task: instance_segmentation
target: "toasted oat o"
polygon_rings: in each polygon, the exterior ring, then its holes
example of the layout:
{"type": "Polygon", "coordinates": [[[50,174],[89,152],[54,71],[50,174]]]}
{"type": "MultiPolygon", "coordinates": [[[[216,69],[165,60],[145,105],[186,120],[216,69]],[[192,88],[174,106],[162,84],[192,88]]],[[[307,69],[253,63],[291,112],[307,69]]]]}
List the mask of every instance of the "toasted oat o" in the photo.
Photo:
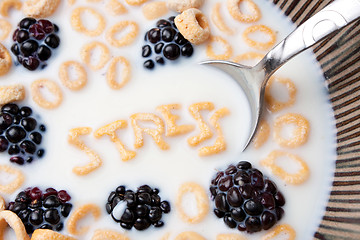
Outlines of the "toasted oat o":
{"type": "Polygon", "coordinates": [[[55,12],[60,2],[60,0],[26,0],[24,3],[23,7],[23,11],[25,15],[37,18],[42,18],[50,16],[55,12]]]}
{"type": "Polygon", "coordinates": [[[193,8],[199,8],[203,5],[204,1],[205,0],[168,0],[167,2],[167,6],[169,9],[180,13],[188,9],[193,8]]]}
{"type": "Polygon", "coordinates": [[[9,35],[12,28],[11,23],[4,19],[0,19],[0,41],[2,41],[6,39],[9,35]]]}
{"type": "Polygon", "coordinates": [[[129,238],[122,233],[119,233],[112,230],[96,230],[91,240],[129,240],[129,238]]]}
{"type": "Polygon", "coordinates": [[[0,197],[0,211],[6,210],[6,203],[3,197],[1,195],[0,197]]]}
{"type": "Polygon", "coordinates": [[[15,84],[15,85],[4,86],[0,86],[0,106],[9,103],[16,101],[20,101],[24,99],[25,97],[25,89],[23,85],[19,84],[15,84]]]}
{"type": "Polygon", "coordinates": [[[32,240],[75,240],[77,239],[69,236],[66,236],[52,230],[46,229],[36,229],[33,233],[31,239],[32,240]]]}
{"type": "Polygon", "coordinates": [[[0,76],[2,76],[8,73],[12,65],[12,60],[9,52],[5,46],[0,43],[0,76]]]}
{"type": "Polygon", "coordinates": [[[168,13],[168,9],[166,5],[166,2],[162,1],[153,1],[155,2],[151,2],[144,5],[142,9],[143,15],[144,15],[146,19],[151,20],[159,18],[164,15],[168,13]]]}
{"type": "Polygon", "coordinates": [[[19,0],[1,0],[0,3],[0,14],[5,17],[8,17],[9,15],[9,11],[11,8],[15,8],[16,10],[20,10],[22,6],[22,2],[19,0]]]}

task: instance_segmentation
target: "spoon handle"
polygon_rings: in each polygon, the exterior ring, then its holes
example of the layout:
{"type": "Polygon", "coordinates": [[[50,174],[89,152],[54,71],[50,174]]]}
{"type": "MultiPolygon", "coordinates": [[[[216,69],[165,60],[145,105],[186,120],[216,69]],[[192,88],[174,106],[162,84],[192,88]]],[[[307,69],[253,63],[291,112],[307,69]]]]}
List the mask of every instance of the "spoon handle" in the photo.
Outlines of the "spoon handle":
{"type": "Polygon", "coordinates": [[[259,62],[255,68],[264,70],[265,79],[267,79],[281,66],[290,59],[299,53],[310,47],[330,34],[340,29],[356,19],[360,16],[360,0],[336,0],[330,4],[303,23],[287,37],[277,45],[259,62]]]}

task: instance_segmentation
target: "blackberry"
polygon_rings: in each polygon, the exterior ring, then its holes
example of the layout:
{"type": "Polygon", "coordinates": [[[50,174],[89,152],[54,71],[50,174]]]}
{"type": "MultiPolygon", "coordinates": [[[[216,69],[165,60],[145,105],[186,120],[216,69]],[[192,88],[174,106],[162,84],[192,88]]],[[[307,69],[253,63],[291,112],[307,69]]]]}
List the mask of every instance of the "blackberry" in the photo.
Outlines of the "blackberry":
{"type": "Polygon", "coordinates": [[[133,227],[138,230],[144,230],[148,228],[152,225],[155,227],[162,227],[165,223],[161,221],[163,214],[168,214],[171,210],[170,203],[167,201],[162,201],[160,196],[158,195],[159,191],[156,187],[154,189],[147,185],[143,185],[138,188],[136,192],[132,190],[128,189],[124,186],[117,187],[115,191],[113,191],[109,194],[107,202],[105,206],[107,213],[110,214],[114,221],[118,223],[123,229],[130,229],[133,227]]]}
{"type": "Polygon", "coordinates": [[[12,53],[17,57],[18,63],[22,65],[26,68],[31,71],[38,69],[38,67],[44,68],[47,64],[46,61],[51,57],[52,53],[52,49],[56,49],[60,44],[60,39],[57,34],[59,30],[57,26],[48,20],[43,19],[37,20],[33,18],[25,18],[20,21],[16,30],[14,31],[13,38],[14,43],[11,48],[12,53]]]}
{"type": "Polygon", "coordinates": [[[37,229],[49,229],[57,231],[61,231],[64,227],[63,220],[69,215],[73,205],[69,202],[71,198],[65,190],[58,191],[53,188],[47,188],[44,192],[37,187],[28,188],[18,193],[14,201],[9,202],[7,209],[17,214],[24,224],[28,234],[30,234],[37,229]],[[66,195],[66,198],[63,196],[66,195]]]}
{"type": "Polygon", "coordinates": [[[44,149],[41,148],[41,144],[43,140],[43,133],[42,128],[46,129],[41,123],[40,125],[34,116],[31,108],[26,106],[20,107],[13,103],[3,105],[0,111],[0,152],[7,152],[10,156],[10,162],[22,165],[26,163],[31,163],[34,159],[41,158],[44,154],[44,149]]]}
{"type": "Polygon", "coordinates": [[[284,213],[283,207],[285,203],[285,199],[281,192],[277,190],[276,184],[266,177],[257,169],[252,167],[250,163],[246,161],[242,161],[235,165],[231,165],[224,171],[219,171],[211,181],[210,192],[215,205],[214,214],[219,218],[223,218],[224,223],[231,228],[236,228],[241,231],[245,231],[251,233],[269,229],[277,223],[282,217],[284,213]]]}
{"type": "Polygon", "coordinates": [[[146,32],[145,37],[145,43],[142,48],[142,56],[145,60],[143,66],[148,69],[153,69],[155,66],[155,64],[164,65],[166,59],[172,61],[178,59],[182,56],[185,57],[189,57],[193,55],[194,50],[192,44],[187,40],[183,36],[178,30],[175,25],[174,20],[175,17],[171,17],[167,19],[162,19],[158,20],[155,27],[146,32]]]}

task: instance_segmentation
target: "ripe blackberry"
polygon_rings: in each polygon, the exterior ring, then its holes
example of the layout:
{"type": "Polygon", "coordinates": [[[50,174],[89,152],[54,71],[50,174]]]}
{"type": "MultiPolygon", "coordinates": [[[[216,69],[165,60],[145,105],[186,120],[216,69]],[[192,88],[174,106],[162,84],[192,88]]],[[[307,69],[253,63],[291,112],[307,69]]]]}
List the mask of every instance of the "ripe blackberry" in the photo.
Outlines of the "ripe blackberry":
{"type": "Polygon", "coordinates": [[[164,58],[172,61],[177,59],[182,56],[187,57],[192,56],[194,50],[192,44],[187,40],[183,36],[177,29],[174,23],[174,17],[171,17],[167,20],[161,19],[157,22],[155,27],[146,32],[145,37],[145,44],[142,48],[142,57],[147,58],[144,62],[143,66],[148,69],[153,69],[156,63],[162,65],[165,63],[164,58]]]}
{"type": "Polygon", "coordinates": [[[71,198],[65,190],[58,191],[53,188],[48,188],[43,192],[38,187],[28,188],[18,193],[14,201],[9,203],[7,209],[17,214],[24,224],[25,227],[28,234],[30,234],[37,229],[50,229],[56,231],[60,231],[64,228],[63,221],[67,217],[68,217],[72,208],[72,204],[69,202],[71,198]],[[64,199],[64,195],[66,195],[65,201],[64,199]]]}
{"type": "Polygon", "coordinates": [[[110,193],[106,205],[105,204],[106,210],[112,217],[115,222],[119,223],[122,228],[126,229],[130,229],[133,227],[138,230],[144,230],[148,228],[152,225],[155,227],[161,227],[165,224],[161,219],[163,215],[168,213],[172,210],[168,201],[161,201],[161,198],[158,194],[159,190],[155,188],[154,189],[147,185],[143,185],[138,188],[136,192],[126,188],[125,186],[120,186],[110,193]]]}
{"type": "Polygon", "coordinates": [[[38,120],[35,119],[31,108],[26,106],[20,107],[13,103],[3,105],[0,111],[0,152],[7,152],[10,156],[10,162],[12,162],[21,165],[32,162],[34,159],[42,157],[44,154],[44,150],[40,146],[42,142],[42,137],[45,127],[42,128],[43,125],[38,124],[38,120]]]}
{"type": "Polygon", "coordinates": [[[18,25],[18,26],[13,35],[13,39],[14,43],[11,48],[11,50],[16,57],[19,63],[29,70],[32,71],[36,70],[39,66],[43,68],[47,65],[46,61],[51,57],[52,53],[51,49],[56,49],[60,44],[60,39],[57,34],[59,30],[57,26],[48,20],[43,19],[39,20],[32,18],[23,18],[18,25]]]}
{"type": "Polygon", "coordinates": [[[227,226],[231,228],[236,228],[241,231],[245,231],[251,233],[270,229],[276,222],[280,220],[284,213],[282,207],[285,203],[284,197],[273,182],[262,174],[258,169],[252,167],[250,163],[246,161],[242,161],[235,165],[231,165],[224,171],[217,172],[216,176],[212,179],[210,187],[210,192],[215,205],[214,213],[218,218],[222,218],[227,226]]]}

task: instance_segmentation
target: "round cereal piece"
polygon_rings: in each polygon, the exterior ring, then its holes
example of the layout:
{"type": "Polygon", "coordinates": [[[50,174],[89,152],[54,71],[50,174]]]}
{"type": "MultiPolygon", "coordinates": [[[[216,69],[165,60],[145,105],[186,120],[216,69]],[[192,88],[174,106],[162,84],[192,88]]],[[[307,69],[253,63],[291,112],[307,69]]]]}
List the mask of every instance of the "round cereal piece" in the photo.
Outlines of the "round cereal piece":
{"type": "Polygon", "coordinates": [[[187,232],[183,232],[176,236],[175,240],[207,240],[204,237],[197,233],[192,231],[185,231],[187,232]]]}
{"type": "Polygon", "coordinates": [[[217,28],[221,31],[230,35],[232,35],[234,32],[231,28],[227,26],[223,18],[220,13],[221,3],[219,2],[215,4],[212,10],[211,17],[212,21],[217,28]]]}
{"type": "Polygon", "coordinates": [[[309,168],[305,161],[298,156],[290,153],[276,150],[274,150],[268,155],[266,159],[260,161],[260,164],[264,166],[269,168],[272,173],[280,178],[287,183],[297,185],[302,183],[307,180],[310,174],[309,172],[309,168]],[[276,163],[276,159],[281,157],[285,157],[289,159],[294,161],[299,167],[298,171],[294,173],[290,173],[285,170],[280,166],[279,167],[276,163]]]}
{"type": "Polygon", "coordinates": [[[30,240],[30,238],[25,229],[25,227],[21,219],[13,212],[8,210],[5,210],[0,212],[0,239],[3,240],[4,238],[5,232],[8,226],[10,226],[14,232],[17,240],[30,240]]]}
{"type": "Polygon", "coordinates": [[[244,40],[249,46],[259,50],[266,50],[273,46],[275,44],[276,40],[276,35],[274,31],[270,28],[264,25],[254,25],[245,29],[243,36],[244,40]],[[256,41],[250,38],[249,35],[250,34],[257,31],[259,31],[269,36],[270,39],[266,42],[256,41]]]}
{"type": "Polygon", "coordinates": [[[62,63],[59,70],[59,76],[62,83],[65,86],[71,90],[76,91],[81,89],[86,85],[87,81],[87,74],[85,69],[79,62],[73,61],[68,61],[63,63],[62,63]],[[75,80],[71,80],[69,74],[69,68],[73,68],[75,70],[77,78],[75,80]]]}
{"type": "Polygon", "coordinates": [[[0,212],[4,210],[6,210],[6,203],[3,197],[1,195],[0,198],[0,212]]]}
{"type": "Polygon", "coordinates": [[[146,0],[125,0],[126,3],[133,6],[137,6],[141,5],[146,2],[148,1],[146,0]]]}
{"type": "Polygon", "coordinates": [[[227,3],[227,7],[230,14],[234,19],[241,22],[250,23],[258,21],[261,17],[261,12],[257,5],[251,0],[228,0],[227,3]],[[240,4],[243,2],[247,3],[247,6],[250,12],[250,14],[246,14],[242,13],[240,9],[240,4]]]}
{"type": "Polygon", "coordinates": [[[37,103],[40,107],[42,107],[46,109],[53,109],[58,107],[62,102],[63,98],[61,90],[57,83],[53,81],[46,79],[41,79],[34,81],[31,85],[31,92],[33,101],[37,103]],[[51,101],[45,98],[41,91],[42,88],[46,88],[52,95],[53,100],[51,101]]]}
{"type": "Polygon", "coordinates": [[[180,13],[188,9],[193,8],[199,8],[203,5],[204,1],[205,0],[168,0],[167,2],[167,6],[169,9],[180,13]]]}
{"type": "Polygon", "coordinates": [[[129,238],[122,233],[119,233],[112,230],[96,230],[91,240],[130,240],[129,238]]]}
{"type": "Polygon", "coordinates": [[[253,142],[255,149],[257,149],[264,145],[264,144],[268,139],[270,135],[270,126],[265,120],[261,120],[259,124],[258,129],[254,137],[253,142]]]}
{"type": "Polygon", "coordinates": [[[258,63],[264,56],[264,55],[260,53],[254,52],[247,52],[242,54],[241,54],[235,57],[234,57],[232,61],[237,63],[241,64],[242,61],[251,60],[256,60],[258,63]]]}
{"type": "Polygon", "coordinates": [[[265,235],[263,237],[261,240],[270,240],[274,239],[278,236],[282,236],[287,235],[286,239],[289,240],[295,240],[296,236],[296,232],[295,231],[290,225],[286,224],[282,224],[277,226],[271,231],[265,235]]]}
{"type": "Polygon", "coordinates": [[[117,90],[121,88],[130,80],[131,72],[131,67],[129,62],[126,58],[122,57],[114,57],[110,63],[107,73],[107,81],[110,87],[113,89],[117,90]],[[117,71],[117,67],[118,63],[123,65],[123,70],[121,73],[121,80],[119,83],[116,79],[117,71]]]}
{"type": "Polygon", "coordinates": [[[10,54],[6,47],[0,43],[0,76],[2,76],[8,73],[9,72],[12,65],[12,59],[10,54]]]}
{"type": "Polygon", "coordinates": [[[206,48],[206,53],[209,58],[216,60],[225,60],[229,59],[232,55],[233,51],[231,45],[223,38],[219,36],[212,36],[210,37],[210,41],[208,44],[206,48]],[[224,50],[223,53],[218,54],[214,52],[213,45],[215,42],[220,43],[224,50]]]}
{"type": "Polygon", "coordinates": [[[69,218],[67,224],[67,228],[69,233],[75,235],[80,235],[84,234],[89,231],[89,226],[83,226],[78,228],[78,222],[89,214],[93,216],[95,220],[99,219],[101,215],[101,211],[100,207],[94,204],[86,204],[82,206],[75,210],[69,218]]]}
{"type": "Polygon", "coordinates": [[[125,6],[118,0],[109,0],[107,3],[106,7],[108,12],[113,15],[119,15],[124,14],[128,12],[125,6]]]}
{"type": "Polygon", "coordinates": [[[139,27],[137,23],[133,21],[120,21],[109,29],[106,34],[106,38],[107,40],[110,44],[111,45],[115,47],[121,47],[126,46],[134,42],[137,36],[139,31],[139,27]],[[116,35],[120,32],[125,30],[126,28],[130,28],[130,31],[124,36],[119,39],[116,38],[116,35]]]}
{"type": "Polygon", "coordinates": [[[272,112],[276,112],[288,107],[292,106],[295,102],[296,98],[297,89],[295,85],[290,79],[284,78],[275,77],[271,77],[268,82],[266,86],[265,95],[265,100],[268,106],[268,109],[272,112]],[[286,86],[286,87],[288,91],[288,97],[289,95],[288,101],[284,102],[279,101],[274,97],[272,95],[270,90],[274,82],[275,81],[276,81],[286,86]]]}
{"type": "Polygon", "coordinates": [[[24,99],[25,97],[25,88],[23,85],[19,84],[13,84],[15,85],[1,86],[0,87],[0,106],[17,101],[20,101],[24,99]]]}
{"type": "Polygon", "coordinates": [[[11,25],[9,21],[8,23],[8,21],[4,19],[0,19],[0,41],[2,41],[6,39],[9,35],[12,26],[11,25]]]}
{"type": "Polygon", "coordinates": [[[0,14],[5,17],[7,17],[9,16],[9,12],[11,8],[13,8],[17,10],[20,10],[22,7],[22,2],[19,0],[1,0],[0,3],[0,14]]]}
{"type": "Polygon", "coordinates": [[[32,234],[31,240],[76,240],[75,238],[68,236],[66,236],[52,230],[46,229],[36,229],[32,234]]]}
{"type": "Polygon", "coordinates": [[[82,48],[80,56],[83,62],[89,66],[94,71],[102,69],[105,65],[110,59],[110,52],[108,47],[104,44],[101,42],[95,41],[87,44],[82,48]],[[92,52],[98,47],[101,51],[101,55],[96,65],[93,65],[91,60],[92,52]]]}
{"type": "Polygon", "coordinates": [[[8,194],[10,194],[12,193],[22,186],[23,183],[25,178],[22,172],[22,171],[19,170],[15,168],[5,165],[0,165],[0,172],[4,172],[10,175],[12,175],[14,176],[14,180],[4,185],[2,184],[0,184],[0,192],[8,194]]]}
{"type": "Polygon", "coordinates": [[[51,16],[56,10],[59,6],[60,0],[26,0],[24,3],[23,7],[23,11],[25,15],[36,18],[42,18],[51,16]]]}
{"type": "Polygon", "coordinates": [[[216,240],[245,240],[247,239],[239,234],[235,234],[235,233],[233,234],[219,234],[216,236],[216,240]]]}
{"type": "Polygon", "coordinates": [[[199,10],[195,8],[191,8],[186,10],[180,14],[175,18],[175,24],[178,29],[183,36],[193,44],[200,44],[206,41],[210,36],[210,29],[208,21],[205,15],[199,10]]]}
{"type": "Polygon", "coordinates": [[[168,9],[166,5],[166,2],[162,1],[153,1],[155,2],[151,2],[144,5],[142,9],[143,14],[147,20],[153,20],[161,17],[168,13],[168,9]]]}
{"type": "Polygon", "coordinates": [[[307,142],[310,129],[310,125],[307,119],[301,115],[299,114],[292,113],[288,113],[286,114],[281,116],[277,118],[276,119],[274,123],[274,138],[277,143],[282,147],[295,148],[300,146],[307,142]],[[281,133],[283,128],[285,124],[295,124],[296,126],[292,133],[293,136],[289,139],[287,139],[283,138],[281,133]]]}
{"type": "Polygon", "coordinates": [[[196,183],[192,182],[190,182],[182,184],[179,190],[176,203],[180,216],[182,220],[188,223],[198,223],[202,221],[206,216],[208,214],[209,208],[209,201],[206,192],[203,187],[196,183]],[[188,193],[192,193],[195,195],[198,215],[194,216],[190,216],[184,211],[182,202],[184,196],[188,193]]]}
{"type": "Polygon", "coordinates": [[[106,22],[104,18],[99,12],[92,8],[88,7],[78,7],[72,11],[71,18],[71,24],[73,28],[77,31],[86,35],[92,37],[98,36],[103,33],[104,30],[106,25],[106,22]],[[97,25],[95,29],[91,30],[86,27],[82,21],[81,17],[83,13],[87,12],[93,16],[97,21],[97,25]]]}

